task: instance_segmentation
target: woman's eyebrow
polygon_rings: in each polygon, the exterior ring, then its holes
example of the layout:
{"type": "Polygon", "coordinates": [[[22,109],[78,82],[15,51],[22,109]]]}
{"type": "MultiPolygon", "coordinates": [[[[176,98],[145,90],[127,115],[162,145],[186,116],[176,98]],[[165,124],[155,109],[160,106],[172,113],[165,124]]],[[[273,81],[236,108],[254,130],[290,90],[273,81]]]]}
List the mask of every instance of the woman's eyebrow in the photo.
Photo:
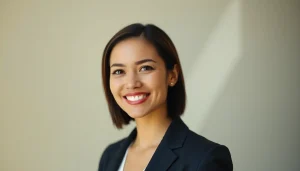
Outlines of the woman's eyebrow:
{"type": "MultiPolygon", "coordinates": [[[[152,62],[156,63],[157,62],[151,59],[144,59],[136,62],[134,63],[137,65],[138,65],[148,62],[152,62]]],[[[125,65],[120,63],[115,63],[110,66],[111,67],[125,67],[125,65]]]]}
{"type": "Polygon", "coordinates": [[[152,62],[156,63],[157,62],[151,59],[145,59],[135,62],[136,65],[140,65],[140,64],[148,62],[152,62]]]}
{"type": "Polygon", "coordinates": [[[115,63],[110,66],[111,67],[125,67],[125,65],[120,63],[115,63]]]}

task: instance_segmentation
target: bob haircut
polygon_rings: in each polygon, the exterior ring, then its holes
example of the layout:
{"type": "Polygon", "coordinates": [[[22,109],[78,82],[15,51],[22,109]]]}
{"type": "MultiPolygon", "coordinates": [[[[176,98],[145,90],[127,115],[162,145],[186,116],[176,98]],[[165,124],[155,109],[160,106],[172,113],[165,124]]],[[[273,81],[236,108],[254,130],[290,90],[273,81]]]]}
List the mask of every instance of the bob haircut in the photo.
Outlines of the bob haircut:
{"type": "Polygon", "coordinates": [[[111,117],[114,124],[119,130],[125,125],[129,124],[130,121],[133,120],[117,103],[114,98],[111,92],[109,83],[110,77],[110,57],[112,50],[115,46],[115,45],[123,40],[136,37],[142,37],[155,47],[159,55],[163,60],[165,64],[167,70],[172,70],[177,63],[178,71],[178,78],[176,84],[172,87],[168,87],[167,100],[167,107],[168,117],[173,119],[183,114],[185,109],[186,101],[186,94],[183,74],[178,55],[177,51],[173,43],[167,34],[162,30],[156,26],[152,24],[142,25],[144,24],[137,23],[126,26],[122,29],[113,36],[107,44],[105,48],[103,53],[102,64],[102,81],[107,102],[111,117]]]}

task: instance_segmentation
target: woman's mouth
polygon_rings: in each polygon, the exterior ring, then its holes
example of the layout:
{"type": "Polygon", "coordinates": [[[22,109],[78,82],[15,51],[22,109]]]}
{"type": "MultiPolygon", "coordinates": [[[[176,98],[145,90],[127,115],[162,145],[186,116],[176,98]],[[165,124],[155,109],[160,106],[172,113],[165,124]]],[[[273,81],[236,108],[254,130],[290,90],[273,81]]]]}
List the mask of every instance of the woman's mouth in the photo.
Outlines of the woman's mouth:
{"type": "Polygon", "coordinates": [[[128,95],[124,96],[124,98],[127,102],[128,103],[132,105],[140,104],[146,101],[148,98],[150,94],[151,93],[136,93],[132,95],[128,95]]]}

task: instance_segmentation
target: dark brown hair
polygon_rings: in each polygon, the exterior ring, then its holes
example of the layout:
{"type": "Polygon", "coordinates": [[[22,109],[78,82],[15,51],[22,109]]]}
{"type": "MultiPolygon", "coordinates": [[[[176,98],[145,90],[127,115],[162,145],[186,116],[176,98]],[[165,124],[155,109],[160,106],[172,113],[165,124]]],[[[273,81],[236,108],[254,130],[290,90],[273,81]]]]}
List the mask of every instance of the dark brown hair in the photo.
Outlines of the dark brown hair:
{"type": "Polygon", "coordinates": [[[142,25],[144,24],[136,23],[127,26],[115,34],[110,40],[107,44],[105,48],[103,53],[102,64],[102,81],[108,105],[112,120],[116,127],[120,129],[123,125],[127,125],[132,119],[116,102],[111,92],[109,83],[110,75],[110,57],[112,50],[116,44],[123,40],[130,38],[143,36],[142,37],[146,40],[153,45],[164,62],[167,70],[172,70],[175,64],[177,64],[179,70],[177,83],[172,87],[168,89],[167,99],[167,103],[168,117],[173,119],[183,114],[185,108],[186,100],[186,95],[185,88],[184,79],[177,51],[173,43],[167,34],[162,30],[156,26],[152,24],[142,25]]]}

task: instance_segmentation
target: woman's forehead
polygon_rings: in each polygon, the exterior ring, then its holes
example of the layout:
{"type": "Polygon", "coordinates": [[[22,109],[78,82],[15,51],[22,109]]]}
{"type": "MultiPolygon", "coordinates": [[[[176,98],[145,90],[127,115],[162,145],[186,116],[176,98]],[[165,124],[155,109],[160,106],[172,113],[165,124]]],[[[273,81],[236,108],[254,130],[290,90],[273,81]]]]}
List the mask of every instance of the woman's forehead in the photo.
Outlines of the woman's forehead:
{"type": "Polygon", "coordinates": [[[130,63],[146,59],[151,59],[155,61],[159,62],[163,59],[159,56],[154,46],[146,40],[142,38],[131,38],[122,41],[117,44],[112,50],[110,57],[110,62],[111,64],[116,62],[121,63],[130,63]]]}

